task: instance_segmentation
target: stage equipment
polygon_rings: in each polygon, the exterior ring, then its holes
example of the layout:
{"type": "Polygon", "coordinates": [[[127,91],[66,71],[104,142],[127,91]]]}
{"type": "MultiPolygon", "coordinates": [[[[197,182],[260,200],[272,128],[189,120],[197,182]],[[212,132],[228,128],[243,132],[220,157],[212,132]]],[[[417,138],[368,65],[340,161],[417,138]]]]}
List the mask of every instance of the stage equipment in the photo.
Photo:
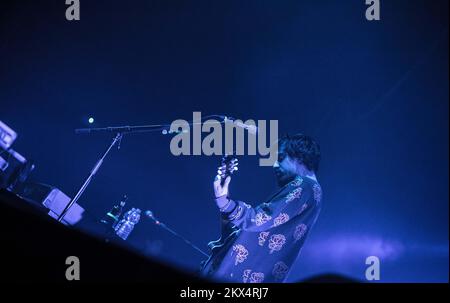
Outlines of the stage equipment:
{"type": "Polygon", "coordinates": [[[17,133],[0,120],[0,148],[7,149],[9,149],[12,145],[17,137],[17,133]]]}
{"type": "MultiPolygon", "coordinates": [[[[70,197],[57,188],[45,184],[37,183],[25,183],[17,194],[22,198],[32,204],[39,204],[46,208],[50,217],[57,219],[70,201],[70,197]]],[[[82,218],[84,210],[81,206],[75,203],[67,213],[62,223],[66,225],[73,225],[79,222],[82,218]]]]}
{"type": "Polygon", "coordinates": [[[17,137],[17,133],[1,121],[0,122],[0,189],[3,188],[14,192],[27,178],[30,173],[34,168],[34,164],[28,161],[20,154],[12,149],[11,147],[17,137]]]}

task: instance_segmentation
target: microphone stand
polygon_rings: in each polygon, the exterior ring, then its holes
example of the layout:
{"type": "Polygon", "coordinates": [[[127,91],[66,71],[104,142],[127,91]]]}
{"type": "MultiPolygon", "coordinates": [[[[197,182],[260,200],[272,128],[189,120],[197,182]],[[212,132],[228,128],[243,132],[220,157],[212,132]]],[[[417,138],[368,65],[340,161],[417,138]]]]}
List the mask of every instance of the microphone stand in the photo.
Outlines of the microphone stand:
{"type": "Polygon", "coordinates": [[[151,211],[147,211],[146,210],[145,215],[152,220],[155,224],[155,225],[159,226],[172,234],[182,240],[187,244],[202,254],[207,257],[209,257],[209,255],[203,251],[191,242],[176,232],[160,221],[156,219],[153,215],[151,211]]]}
{"type": "Polygon", "coordinates": [[[116,134],[111,143],[101,157],[97,162],[84,182],[74,197],[66,206],[62,212],[57,219],[58,222],[62,222],[63,219],[72,206],[77,202],[88,186],[100,168],[104,161],[106,157],[114,146],[119,143],[118,149],[120,149],[120,143],[122,139],[124,134],[136,132],[149,132],[156,131],[167,130],[168,125],[146,125],[144,126],[125,126],[117,127],[95,128],[86,128],[76,129],[75,132],[77,134],[87,134],[99,132],[115,132],[116,134]]]}
{"type": "MultiPolygon", "coordinates": [[[[108,127],[100,128],[85,128],[75,129],[75,134],[87,134],[105,132],[112,132],[116,134],[112,142],[97,162],[84,182],[74,197],[66,206],[57,219],[58,222],[62,222],[63,219],[70,209],[80,198],[103,163],[106,157],[114,146],[119,143],[118,149],[120,149],[120,143],[122,139],[124,134],[132,133],[145,132],[149,132],[162,131],[162,134],[166,134],[171,133],[170,128],[171,125],[165,124],[163,125],[153,125],[131,126],[108,127]]],[[[226,117],[218,115],[211,115],[202,118],[216,117],[221,118],[225,120],[226,117]]],[[[191,125],[202,122],[194,121],[188,125],[191,125]]]]}
{"type": "MultiPolygon", "coordinates": [[[[80,188],[77,193],[74,197],[66,206],[56,221],[60,222],[62,221],[64,217],[72,206],[76,203],[84,192],[91,181],[100,168],[104,161],[104,160],[110,151],[114,146],[117,142],[120,142],[123,136],[123,134],[121,133],[117,133],[112,142],[95,165],[88,176],[83,184],[80,188]]],[[[120,144],[119,143],[119,148],[120,148],[120,144]]]]}

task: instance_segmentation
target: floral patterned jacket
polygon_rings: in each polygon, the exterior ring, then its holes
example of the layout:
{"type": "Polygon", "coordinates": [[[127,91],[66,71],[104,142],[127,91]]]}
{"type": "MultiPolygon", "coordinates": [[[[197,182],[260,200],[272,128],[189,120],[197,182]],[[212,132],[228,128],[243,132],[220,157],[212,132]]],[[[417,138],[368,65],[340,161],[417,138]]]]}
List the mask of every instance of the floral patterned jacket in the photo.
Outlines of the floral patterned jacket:
{"type": "Polygon", "coordinates": [[[256,207],[252,207],[244,202],[232,200],[228,207],[223,210],[223,217],[237,229],[236,235],[221,249],[221,255],[217,257],[214,269],[206,274],[210,278],[221,281],[248,283],[267,282],[284,282],[303,245],[308,234],[315,223],[320,212],[322,192],[320,185],[314,180],[306,177],[297,177],[281,189],[267,202],[256,207]]]}

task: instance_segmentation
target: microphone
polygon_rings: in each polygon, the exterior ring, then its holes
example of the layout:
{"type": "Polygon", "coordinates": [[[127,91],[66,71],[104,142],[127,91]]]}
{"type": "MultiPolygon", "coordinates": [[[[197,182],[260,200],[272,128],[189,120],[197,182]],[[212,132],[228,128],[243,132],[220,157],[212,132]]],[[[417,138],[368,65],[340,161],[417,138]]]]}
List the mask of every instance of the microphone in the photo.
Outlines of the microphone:
{"type": "Polygon", "coordinates": [[[258,128],[256,125],[248,125],[242,122],[243,121],[232,117],[230,117],[224,116],[224,122],[229,121],[234,122],[232,123],[238,127],[246,129],[250,134],[255,135],[257,134],[258,128]]]}
{"type": "Polygon", "coordinates": [[[162,223],[155,218],[152,211],[148,210],[146,211],[144,212],[146,213],[144,213],[146,217],[150,218],[156,225],[163,225],[162,223]]]}

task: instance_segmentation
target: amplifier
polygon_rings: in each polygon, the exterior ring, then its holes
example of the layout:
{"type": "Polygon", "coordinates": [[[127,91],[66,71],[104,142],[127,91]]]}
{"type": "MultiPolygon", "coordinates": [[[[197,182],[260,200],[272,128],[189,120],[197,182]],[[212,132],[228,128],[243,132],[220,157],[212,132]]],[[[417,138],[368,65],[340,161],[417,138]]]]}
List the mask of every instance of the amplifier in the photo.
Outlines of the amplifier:
{"type": "MultiPolygon", "coordinates": [[[[48,209],[48,215],[56,219],[57,219],[69,202],[72,199],[59,189],[52,186],[40,183],[25,183],[17,194],[22,198],[30,202],[35,204],[37,203],[42,205],[48,209]]],[[[64,217],[62,223],[66,225],[73,225],[79,222],[82,218],[84,211],[84,209],[75,202],[64,217]]]]}
{"type": "Polygon", "coordinates": [[[34,164],[28,161],[20,154],[12,149],[11,148],[7,150],[0,148],[0,189],[2,188],[7,189],[13,191],[16,186],[25,181],[30,173],[34,168],[34,164]]]}
{"type": "Polygon", "coordinates": [[[25,181],[29,174],[34,169],[34,165],[17,152],[12,149],[11,147],[17,137],[17,133],[0,120],[0,189],[6,189],[12,191],[21,183],[25,181]]]}
{"type": "Polygon", "coordinates": [[[9,149],[17,137],[17,133],[0,120],[0,147],[4,149],[9,149]]]}

